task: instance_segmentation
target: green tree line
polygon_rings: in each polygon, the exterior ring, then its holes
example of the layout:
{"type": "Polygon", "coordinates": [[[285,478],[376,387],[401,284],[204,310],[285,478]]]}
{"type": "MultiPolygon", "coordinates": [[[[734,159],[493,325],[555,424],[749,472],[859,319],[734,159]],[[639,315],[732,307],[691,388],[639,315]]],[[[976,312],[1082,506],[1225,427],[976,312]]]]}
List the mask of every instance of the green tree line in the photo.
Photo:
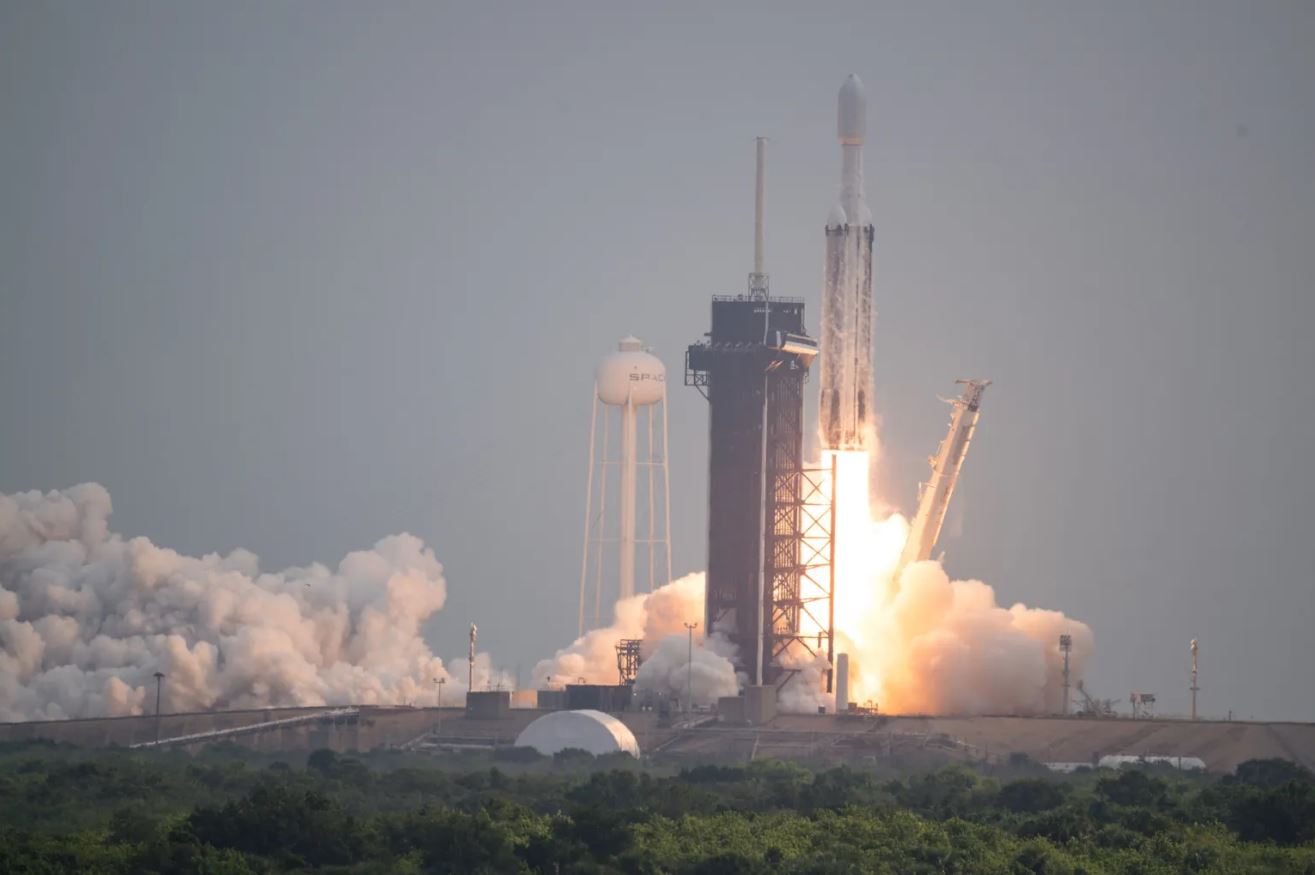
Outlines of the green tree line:
{"type": "Polygon", "coordinates": [[[575,751],[549,759],[511,752],[479,757],[434,758],[388,752],[349,757],[322,750],[295,764],[227,746],[192,757],[176,752],[87,751],[41,743],[0,747],[0,873],[247,873],[319,871],[349,873],[804,873],[1315,873],[1315,776],[1285,760],[1252,761],[1227,776],[1184,775],[1163,769],[1094,770],[1059,776],[1024,760],[993,766],[953,766],[910,774],[879,768],[808,768],[779,761],[650,769],[627,758],[594,759],[575,751]]]}

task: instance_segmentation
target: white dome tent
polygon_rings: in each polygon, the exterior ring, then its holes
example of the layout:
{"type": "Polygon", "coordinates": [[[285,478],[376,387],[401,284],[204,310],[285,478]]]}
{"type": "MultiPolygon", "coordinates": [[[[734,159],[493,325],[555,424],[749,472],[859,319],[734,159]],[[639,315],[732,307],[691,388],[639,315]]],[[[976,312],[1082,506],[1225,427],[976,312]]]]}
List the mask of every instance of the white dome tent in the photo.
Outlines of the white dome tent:
{"type": "Polygon", "coordinates": [[[634,735],[626,725],[610,715],[594,710],[577,710],[552,712],[532,722],[518,735],[514,746],[532,748],[542,755],[550,756],[567,749],[580,749],[596,756],[624,752],[638,758],[641,752],[634,735]]]}

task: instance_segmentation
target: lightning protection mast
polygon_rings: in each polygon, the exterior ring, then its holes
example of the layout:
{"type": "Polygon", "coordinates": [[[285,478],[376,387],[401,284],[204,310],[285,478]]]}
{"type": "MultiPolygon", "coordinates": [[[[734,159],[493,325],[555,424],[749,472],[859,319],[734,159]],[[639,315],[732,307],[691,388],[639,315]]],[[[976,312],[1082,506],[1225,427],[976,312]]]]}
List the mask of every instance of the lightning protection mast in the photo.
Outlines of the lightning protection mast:
{"type": "Polygon", "coordinates": [[[469,633],[468,662],[468,681],[467,694],[474,692],[474,671],[476,651],[477,633],[477,625],[471,622],[469,633]]]}
{"type": "Polygon", "coordinates": [[[1059,647],[1063,655],[1063,665],[1062,669],[1063,683],[1062,715],[1066,717],[1069,713],[1070,689],[1070,655],[1072,648],[1072,636],[1066,633],[1059,636],[1059,647]]]}

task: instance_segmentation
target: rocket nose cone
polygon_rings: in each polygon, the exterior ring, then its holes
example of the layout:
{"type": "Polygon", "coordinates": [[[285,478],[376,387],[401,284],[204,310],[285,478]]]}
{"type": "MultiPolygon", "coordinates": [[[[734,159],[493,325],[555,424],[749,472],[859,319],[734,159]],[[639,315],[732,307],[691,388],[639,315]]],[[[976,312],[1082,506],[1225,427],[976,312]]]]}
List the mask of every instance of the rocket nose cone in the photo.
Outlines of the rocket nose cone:
{"type": "Polygon", "coordinates": [[[841,87],[838,98],[838,135],[843,144],[862,144],[865,134],[865,116],[866,102],[863,84],[856,74],[850,74],[841,87]]]}

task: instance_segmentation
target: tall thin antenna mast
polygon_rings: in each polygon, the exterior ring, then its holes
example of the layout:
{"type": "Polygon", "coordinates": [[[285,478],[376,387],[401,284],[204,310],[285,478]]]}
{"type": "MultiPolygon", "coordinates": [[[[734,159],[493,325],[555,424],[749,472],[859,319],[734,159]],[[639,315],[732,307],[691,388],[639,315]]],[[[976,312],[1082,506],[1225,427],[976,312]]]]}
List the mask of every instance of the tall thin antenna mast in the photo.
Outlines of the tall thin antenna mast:
{"type": "Polygon", "coordinates": [[[1191,685],[1190,689],[1191,697],[1191,720],[1197,720],[1197,693],[1199,689],[1197,681],[1198,673],[1197,659],[1198,653],[1198,642],[1195,638],[1190,641],[1191,661],[1191,685]]]}
{"type": "Polygon", "coordinates": [[[756,137],[755,230],[753,271],[749,277],[749,291],[751,297],[766,298],[768,294],[768,278],[764,266],[765,169],[765,137],[756,137]]]}
{"type": "Polygon", "coordinates": [[[469,633],[468,674],[468,693],[474,693],[474,681],[477,632],[477,625],[471,622],[469,633]]]}

